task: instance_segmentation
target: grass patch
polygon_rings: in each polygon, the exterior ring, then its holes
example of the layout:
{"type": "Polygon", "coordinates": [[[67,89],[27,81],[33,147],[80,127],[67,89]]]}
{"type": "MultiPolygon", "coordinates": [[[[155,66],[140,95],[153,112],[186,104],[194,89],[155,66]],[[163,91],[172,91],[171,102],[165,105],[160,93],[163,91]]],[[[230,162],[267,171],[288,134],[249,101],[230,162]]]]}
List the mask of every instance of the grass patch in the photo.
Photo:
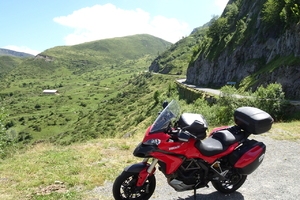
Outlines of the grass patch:
{"type": "Polygon", "coordinates": [[[91,141],[87,143],[75,144],[65,147],[46,143],[42,143],[28,147],[24,153],[20,153],[10,158],[1,161],[0,167],[1,175],[0,179],[1,187],[1,196],[8,200],[11,199],[24,199],[28,198],[39,199],[88,199],[86,191],[94,188],[94,187],[103,185],[105,180],[112,180],[122,171],[125,166],[135,162],[139,162],[139,159],[133,157],[131,153],[141,138],[137,140],[133,138],[124,139],[100,139],[91,141]]]}
{"type": "Polygon", "coordinates": [[[299,131],[300,127],[300,121],[293,121],[291,122],[287,122],[277,123],[273,124],[273,126],[270,132],[272,133],[271,136],[273,138],[283,140],[300,140],[300,135],[299,131]]]}

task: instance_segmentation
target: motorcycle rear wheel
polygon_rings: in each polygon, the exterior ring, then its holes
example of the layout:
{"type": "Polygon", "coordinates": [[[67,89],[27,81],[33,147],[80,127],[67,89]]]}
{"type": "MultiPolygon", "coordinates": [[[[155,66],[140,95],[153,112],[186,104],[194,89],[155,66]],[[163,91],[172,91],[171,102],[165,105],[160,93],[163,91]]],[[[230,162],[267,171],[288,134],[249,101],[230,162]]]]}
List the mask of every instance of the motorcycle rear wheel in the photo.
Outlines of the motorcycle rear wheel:
{"type": "Polygon", "coordinates": [[[148,177],[143,186],[140,187],[136,186],[138,179],[139,174],[137,173],[123,171],[116,179],[113,185],[113,195],[115,199],[116,200],[145,200],[149,199],[152,195],[155,189],[156,185],[156,179],[154,175],[148,177]]]}
{"type": "Polygon", "coordinates": [[[229,180],[223,181],[212,181],[212,184],[215,189],[220,192],[223,193],[227,194],[235,192],[238,189],[243,185],[246,180],[247,176],[248,175],[245,175],[235,174],[231,176],[229,180]]]}

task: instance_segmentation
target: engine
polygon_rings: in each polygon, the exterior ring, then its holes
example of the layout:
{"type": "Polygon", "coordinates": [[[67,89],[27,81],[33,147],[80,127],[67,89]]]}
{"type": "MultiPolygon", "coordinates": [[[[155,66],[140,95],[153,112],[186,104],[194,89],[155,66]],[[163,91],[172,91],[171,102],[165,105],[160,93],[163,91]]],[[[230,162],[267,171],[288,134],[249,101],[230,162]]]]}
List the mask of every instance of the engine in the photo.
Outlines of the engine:
{"type": "Polygon", "coordinates": [[[205,175],[205,169],[207,169],[205,165],[196,159],[186,159],[176,172],[170,175],[167,176],[169,185],[173,187],[176,191],[184,191],[194,189],[194,187],[200,188],[201,187],[206,186],[207,182],[203,180],[203,179],[205,175]]]}

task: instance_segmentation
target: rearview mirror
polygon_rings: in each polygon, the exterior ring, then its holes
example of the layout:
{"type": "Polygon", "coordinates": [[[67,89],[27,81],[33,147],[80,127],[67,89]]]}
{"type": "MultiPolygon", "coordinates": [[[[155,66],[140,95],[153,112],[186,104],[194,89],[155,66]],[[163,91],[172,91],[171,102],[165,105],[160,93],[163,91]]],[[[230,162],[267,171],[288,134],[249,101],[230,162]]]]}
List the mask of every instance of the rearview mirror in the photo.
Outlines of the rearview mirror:
{"type": "Polygon", "coordinates": [[[168,104],[168,101],[164,101],[162,105],[163,108],[166,108],[168,104]]]}

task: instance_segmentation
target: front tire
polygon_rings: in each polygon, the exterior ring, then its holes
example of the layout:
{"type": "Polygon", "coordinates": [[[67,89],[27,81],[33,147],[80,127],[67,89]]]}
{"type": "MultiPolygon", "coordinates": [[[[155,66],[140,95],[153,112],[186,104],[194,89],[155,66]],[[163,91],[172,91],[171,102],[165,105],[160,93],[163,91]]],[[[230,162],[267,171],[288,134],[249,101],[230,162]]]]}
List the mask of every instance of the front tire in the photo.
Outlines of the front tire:
{"type": "Polygon", "coordinates": [[[123,171],[116,179],[113,185],[113,195],[115,199],[116,200],[145,200],[149,199],[152,195],[155,189],[156,184],[156,180],[154,175],[149,176],[145,182],[143,186],[140,187],[136,186],[137,181],[138,179],[139,173],[129,172],[123,171]]]}
{"type": "Polygon", "coordinates": [[[248,175],[233,174],[228,180],[222,181],[212,181],[212,184],[215,189],[220,192],[223,193],[227,194],[235,192],[238,189],[243,185],[246,180],[247,176],[248,175]]]}

